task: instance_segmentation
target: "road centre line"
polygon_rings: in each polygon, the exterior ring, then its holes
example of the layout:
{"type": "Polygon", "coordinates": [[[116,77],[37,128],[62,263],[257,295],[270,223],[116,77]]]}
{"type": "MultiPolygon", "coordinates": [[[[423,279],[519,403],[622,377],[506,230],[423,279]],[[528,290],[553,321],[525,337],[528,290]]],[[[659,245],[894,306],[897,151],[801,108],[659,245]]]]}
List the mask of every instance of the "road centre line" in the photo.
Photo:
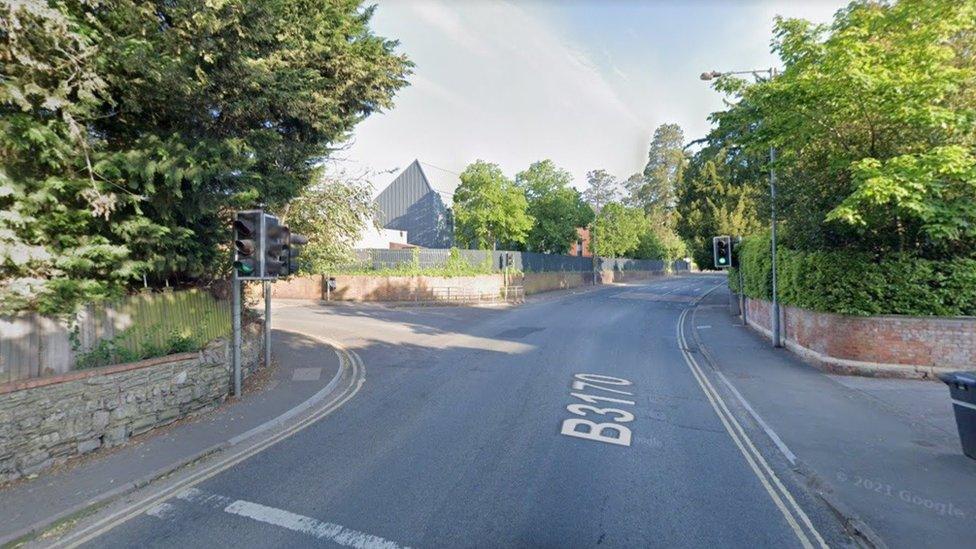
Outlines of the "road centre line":
{"type": "MultiPolygon", "coordinates": [[[[196,488],[190,487],[176,495],[175,499],[192,504],[205,507],[279,527],[319,539],[331,541],[339,545],[361,549],[408,549],[394,542],[381,537],[345,527],[334,523],[326,522],[280,509],[244,500],[238,500],[218,494],[208,493],[196,488]]],[[[176,510],[173,504],[163,502],[147,510],[144,514],[164,520],[171,520],[176,510]]]]}
{"type": "Polygon", "coordinates": [[[236,500],[224,508],[224,512],[280,527],[323,540],[328,540],[339,545],[361,549],[399,549],[403,546],[383,538],[327,522],[321,522],[313,518],[243,500],[236,500]]]}
{"type": "Polygon", "coordinates": [[[825,548],[828,546],[805,513],[782,483],[727,407],[724,401],[711,384],[690,352],[684,334],[684,322],[691,308],[685,308],[679,317],[676,328],[679,347],[687,365],[728,433],[769,495],[805,548],[812,548],[813,545],[806,533],[797,521],[797,516],[813,535],[818,546],[825,548]],[[783,502],[784,497],[793,511],[783,502]]]}

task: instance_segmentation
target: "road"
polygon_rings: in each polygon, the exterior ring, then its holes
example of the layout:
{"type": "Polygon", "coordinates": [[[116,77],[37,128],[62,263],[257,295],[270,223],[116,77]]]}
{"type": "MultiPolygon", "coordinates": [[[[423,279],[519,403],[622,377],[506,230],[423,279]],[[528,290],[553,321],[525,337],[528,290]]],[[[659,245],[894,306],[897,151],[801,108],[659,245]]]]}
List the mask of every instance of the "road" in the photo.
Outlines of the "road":
{"type": "Polygon", "coordinates": [[[90,547],[300,546],[409,547],[628,547],[649,546],[812,547],[849,544],[833,515],[794,478],[787,463],[731,403],[710,392],[706,369],[696,370],[700,356],[678,328],[693,302],[724,281],[721,277],[699,275],[565,292],[510,309],[449,308],[297,307],[275,309],[276,326],[337,339],[357,353],[365,365],[365,382],[359,392],[332,415],[88,542],[90,547]],[[597,433],[587,421],[612,424],[597,433]]]}

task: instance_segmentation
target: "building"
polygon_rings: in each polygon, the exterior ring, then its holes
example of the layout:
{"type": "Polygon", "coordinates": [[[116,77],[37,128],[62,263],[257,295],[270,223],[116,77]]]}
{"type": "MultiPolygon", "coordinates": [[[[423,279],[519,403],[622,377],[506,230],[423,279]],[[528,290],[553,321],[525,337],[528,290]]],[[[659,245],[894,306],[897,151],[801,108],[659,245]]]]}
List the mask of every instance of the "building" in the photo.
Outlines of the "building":
{"type": "Polygon", "coordinates": [[[577,230],[577,238],[571,245],[569,255],[587,257],[592,257],[592,252],[590,248],[590,232],[588,228],[578,227],[577,230]]]}
{"type": "Polygon", "coordinates": [[[453,222],[451,211],[454,191],[460,183],[458,174],[415,160],[394,179],[376,198],[381,223],[384,228],[407,232],[407,244],[429,248],[448,248],[454,245],[453,222]]]}
{"type": "Polygon", "coordinates": [[[360,235],[353,247],[357,249],[400,249],[411,246],[407,242],[408,238],[407,231],[393,229],[377,228],[370,222],[360,235]]]}

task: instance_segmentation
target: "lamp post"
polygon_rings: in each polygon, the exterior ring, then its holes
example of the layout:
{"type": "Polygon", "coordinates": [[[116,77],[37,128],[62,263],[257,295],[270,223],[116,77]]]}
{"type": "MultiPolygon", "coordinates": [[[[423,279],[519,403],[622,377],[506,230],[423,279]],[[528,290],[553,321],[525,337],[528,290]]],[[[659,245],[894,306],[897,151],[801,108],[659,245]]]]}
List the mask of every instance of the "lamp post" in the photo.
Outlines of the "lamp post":
{"type": "MultiPolygon", "coordinates": [[[[769,152],[770,171],[769,178],[771,205],[771,252],[772,274],[772,316],[771,320],[772,330],[772,342],[774,347],[781,347],[780,309],[778,297],[777,270],[776,202],[776,175],[774,166],[776,158],[776,147],[770,147],[769,152]]],[[[754,70],[722,72],[715,71],[705,72],[700,75],[700,80],[709,81],[730,75],[751,74],[757,81],[761,79],[761,74],[768,74],[769,79],[775,78],[777,74],[776,68],[754,70]]]]}

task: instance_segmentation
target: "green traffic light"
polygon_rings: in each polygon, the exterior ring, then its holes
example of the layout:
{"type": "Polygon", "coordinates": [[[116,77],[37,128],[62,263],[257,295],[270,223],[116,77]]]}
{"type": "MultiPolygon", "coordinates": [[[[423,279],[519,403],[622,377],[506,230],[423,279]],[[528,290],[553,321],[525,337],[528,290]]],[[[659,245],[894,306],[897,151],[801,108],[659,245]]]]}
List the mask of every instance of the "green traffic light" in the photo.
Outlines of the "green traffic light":
{"type": "Polygon", "coordinates": [[[238,270],[239,274],[248,275],[252,274],[254,270],[252,265],[239,261],[234,263],[234,267],[238,270]]]}
{"type": "Polygon", "coordinates": [[[727,260],[723,257],[721,258],[719,258],[719,263],[724,264],[726,261],[727,260]]]}

